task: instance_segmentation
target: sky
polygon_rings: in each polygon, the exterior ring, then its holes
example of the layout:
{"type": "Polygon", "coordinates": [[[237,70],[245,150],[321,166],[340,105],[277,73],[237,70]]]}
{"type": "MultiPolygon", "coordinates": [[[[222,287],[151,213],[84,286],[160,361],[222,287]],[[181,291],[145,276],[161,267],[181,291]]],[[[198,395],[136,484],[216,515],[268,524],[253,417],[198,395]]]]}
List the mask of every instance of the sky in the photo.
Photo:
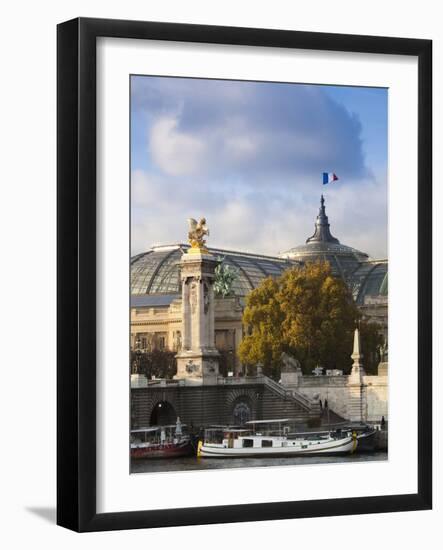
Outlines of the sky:
{"type": "Polygon", "coordinates": [[[208,246],[275,255],[305,242],[312,234],[322,192],[324,196],[332,234],[342,243],[366,252],[373,258],[387,258],[387,89],[163,77],[131,76],[131,254],[141,253],[156,244],[187,242],[187,219],[205,217],[210,231],[208,246]],[[322,172],[335,172],[340,180],[328,185],[322,185],[322,172]]]}

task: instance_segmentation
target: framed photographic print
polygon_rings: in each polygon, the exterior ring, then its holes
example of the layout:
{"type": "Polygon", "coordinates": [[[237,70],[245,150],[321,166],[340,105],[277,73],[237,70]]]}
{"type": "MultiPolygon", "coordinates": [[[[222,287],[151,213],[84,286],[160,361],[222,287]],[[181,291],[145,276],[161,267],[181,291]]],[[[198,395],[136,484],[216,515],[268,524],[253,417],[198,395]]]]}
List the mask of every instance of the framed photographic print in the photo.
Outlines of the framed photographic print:
{"type": "Polygon", "coordinates": [[[431,160],[432,48],[428,40],[80,18],[58,26],[58,524],[79,531],[89,531],[429,509],[432,504],[432,431],[431,160]]]}

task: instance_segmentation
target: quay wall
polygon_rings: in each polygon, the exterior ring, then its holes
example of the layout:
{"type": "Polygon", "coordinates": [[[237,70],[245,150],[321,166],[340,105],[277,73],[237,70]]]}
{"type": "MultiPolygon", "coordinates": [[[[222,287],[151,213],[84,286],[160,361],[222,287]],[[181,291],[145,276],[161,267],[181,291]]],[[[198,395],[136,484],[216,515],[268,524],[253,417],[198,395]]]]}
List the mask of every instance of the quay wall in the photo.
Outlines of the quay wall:
{"type": "Polygon", "coordinates": [[[383,416],[386,421],[388,420],[388,376],[367,376],[369,375],[363,377],[363,383],[365,387],[366,395],[367,416],[369,422],[379,422],[383,416]]]}
{"type": "Polygon", "coordinates": [[[307,375],[299,378],[300,382],[298,389],[309,398],[315,400],[321,400],[323,407],[327,401],[330,409],[344,418],[348,417],[347,405],[348,401],[348,389],[347,376],[311,376],[307,375]]]}
{"type": "Polygon", "coordinates": [[[387,363],[380,363],[377,375],[369,375],[363,374],[359,380],[347,375],[303,375],[299,372],[286,374],[282,379],[282,384],[287,388],[291,388],[295,391],[299,391],[310,399],[316,401],[321,401],[324,408],[326,400],[330,410],[347,420],[380,423],[383,417],[388,422],[388,380],[387,363]]]}
{"type": "Polygon", "coordinates": [[[377,375],[367,375],[363,373],[360,377],[344,375],[303,375],[301,371],[284,373],[280,385],[264,376],[237,378],[218,378],[216,382],[197,385],[193,385],[184,380],[172,381],[147,381],[143,375],[134,374],[131,378],[131,421],[134,428],[146,427],[156,423],[153,413],[156,406],[163,403],[171,409],[171,422],[178,416],[187,424],[197,427],[218,424],[242,424],[245,419],[256,420],[278,418],[291,418],[301,426],[314,426],[320,422],[327,401],[329,410],[336,415],[333,420],[337,422],[344,420],[380,424],[383,418],[388,422],[388,387],[387,364],[381,364],[377,375]]]}
{"type": "Polygon", "coordinates": [[[287,395],[279,395],[265,384],[252,384],[221,385],[207,385],[191,386],[176,384],[163,385],[159,384],[142,387],[131,387],[131,424],[133,428],[147,427],[155,423],[153,413],[159,403],[166,404],[171,407],[174,415],[179,416],[182,422],[195,428],[220,424],[239,424],[239,414],[245,413],[249,420],[258,420],[272,418],[291,418],[299,425],[307,425],[311,419],[317,420],[321,417],[318,402],[314,403],[308,408],[298,401],[289,391],[287,395]]]}

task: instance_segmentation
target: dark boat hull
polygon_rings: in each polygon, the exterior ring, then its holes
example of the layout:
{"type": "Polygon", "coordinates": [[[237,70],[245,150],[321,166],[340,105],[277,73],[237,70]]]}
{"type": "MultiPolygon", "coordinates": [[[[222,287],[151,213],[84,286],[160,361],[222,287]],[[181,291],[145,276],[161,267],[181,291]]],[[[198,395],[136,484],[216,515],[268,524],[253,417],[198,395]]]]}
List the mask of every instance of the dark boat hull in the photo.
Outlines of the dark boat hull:
{"type": "Polygon", "coordinates": [[[371,452],[375,450],[376,446],[376,431],[369,432],[363,432],[357,435],[358,444],[357,449],[358,452],[371,452]]]}
{"type": "Polygon", "coordinates": [[[147,447],[141,447],[131,448],[131,459],[159,459],[180,457],[193,455],[194,449],[190,441],[176,444],[154,444],[147,447]]]}

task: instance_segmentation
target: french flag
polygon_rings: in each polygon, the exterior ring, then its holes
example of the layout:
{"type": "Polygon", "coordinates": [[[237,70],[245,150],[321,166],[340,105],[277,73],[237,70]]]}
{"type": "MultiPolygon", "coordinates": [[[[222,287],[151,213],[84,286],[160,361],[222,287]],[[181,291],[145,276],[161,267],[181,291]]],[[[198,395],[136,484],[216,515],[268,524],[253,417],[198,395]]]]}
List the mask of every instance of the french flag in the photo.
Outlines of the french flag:
{"type": "Polygon", "coordinates": [[[339,179],[335,173],[328,173],[324,172],[323,175],[323,185],[325,185],[329,183],[331,183],[338,180],[339,179]]]}

